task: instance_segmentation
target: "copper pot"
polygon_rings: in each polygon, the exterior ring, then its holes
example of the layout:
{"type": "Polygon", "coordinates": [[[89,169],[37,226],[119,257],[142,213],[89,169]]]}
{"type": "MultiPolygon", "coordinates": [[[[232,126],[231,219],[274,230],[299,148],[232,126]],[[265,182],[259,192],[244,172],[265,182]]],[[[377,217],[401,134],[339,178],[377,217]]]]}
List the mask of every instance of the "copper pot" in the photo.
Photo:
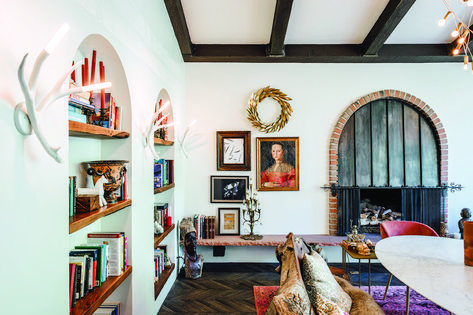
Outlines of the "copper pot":
{"type": "Polygon", "coordinates": [[[88,164],[87,174],[92,176],[94,185],[103,175],[109,182],[103,184],[104,190],[104,196],[108,203],[117,203],[116,197],[112,193],[120,188],[122,184],[124,175],[126,174],[127,170],[125,164],[129,162],[125,160],[100,160],[98,161],[91,161],[82,163],[86,168],[88,164]]]}

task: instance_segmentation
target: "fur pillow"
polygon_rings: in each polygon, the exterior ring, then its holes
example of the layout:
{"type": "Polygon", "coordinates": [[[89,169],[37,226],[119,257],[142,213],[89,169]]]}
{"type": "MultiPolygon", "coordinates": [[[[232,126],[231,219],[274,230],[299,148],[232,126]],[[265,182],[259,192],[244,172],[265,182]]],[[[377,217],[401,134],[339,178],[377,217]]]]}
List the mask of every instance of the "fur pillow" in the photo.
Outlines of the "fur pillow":
{"type": "Polygon", "coordinates": [[[343,312],[351,313],[350,312],[352,301],[350,297],[340,286],[335,279],[324,259],[316,252],[313,252],[309,255],[305,254],[302,262],[302,277],[312,305],[319,314],[343,314],[343,312]]]}
{"type": "Polygon", "coordinates": [[[335,275],[336,282],[341,286],[343,290],[349,294],[353,302],[350,311],[350,315],[381,315],[385,314],[381,308],[374,300],[371,295],[361,289],[354,287],[347,281],[335,275]]]}
{"type": "Polygon", "coordinates": [[[303,284],[296,278],[291,278],[282,285],[278,290],[275,295],[272,299],[270,304],[265,314],[266,315],[280,314],[289,315],[296,315],[300,314],[305,315],[316,315],[312,307],[308,296],[303,284]]]}

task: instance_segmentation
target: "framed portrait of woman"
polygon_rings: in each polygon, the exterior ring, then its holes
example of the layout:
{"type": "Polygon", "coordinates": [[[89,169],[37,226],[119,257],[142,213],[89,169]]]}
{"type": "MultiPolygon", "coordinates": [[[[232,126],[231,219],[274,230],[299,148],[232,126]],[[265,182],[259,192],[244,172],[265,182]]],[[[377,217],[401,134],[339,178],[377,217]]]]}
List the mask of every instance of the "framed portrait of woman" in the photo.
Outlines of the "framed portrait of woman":
{"type": "Polygon", "coordinates": [[[266,137],[256,139],[257,157],[257,189],[260,191],[299,191],[299,137],[266,137]]]}
{"type": "Polygon", "coordinates": [[[251,170],[251,148],[250,143],[251,135],[251,131],[217,131],[217,170],[222,171],[246,171],[251,170]]]}

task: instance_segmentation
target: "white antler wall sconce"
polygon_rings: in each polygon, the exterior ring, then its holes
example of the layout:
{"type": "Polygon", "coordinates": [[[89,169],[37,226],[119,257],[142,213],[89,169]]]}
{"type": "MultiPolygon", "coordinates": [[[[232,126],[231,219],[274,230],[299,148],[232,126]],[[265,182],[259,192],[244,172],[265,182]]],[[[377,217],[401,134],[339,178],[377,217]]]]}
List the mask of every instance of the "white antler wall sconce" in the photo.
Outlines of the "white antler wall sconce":
{"type": "Polygon", "coordinates": [[[66,81],[69,76],[81,63],[79,62],[71,67],[56,83],[49,93],[43,99],[38,102],[35,98],[35,88],[39,73],[43,62],[51,53],[60,41],[68,31],[70,26],[63,24],[39,55],[34,64],[28,83],[27,84],[24,71],[26,60],[28,54],[25,55],[18,69],[18,78],[25,101],[16,105],[14,112],[14,121],[16,129],[24,136],[31,135],[33,131],[48,154],[55,159],[58,163],[63,163],[63,158],[59,151],[61,147],[54,148],[48,142],[43,134],[37,114],[59,98],[72,94],[100,89],[110,88],[113,85],[109,82],[105,82],[97,84],[69,89],[65,91],[61,91],[62,84],[66,81]]]}
{"type": "Polygon", "coordinates": [[[184,132],[183,136],[179,140],[180,147],[182,151],[186,158],[188,158],[188,154],[185,149],[184,147],[184,143],[186,138],[191,131],[191,127],[196,123],[196,120],[194,120],[190,123],[189,123],[184,132]]]}
{"type": "Polygon", "coordinates": [[[165,124],[161,124],[161,123],[165,118],[169,116],[169,114],[164,115],[160,118],[158,119],[159,115],[171,104],[168,100],[163,106],[158,109],[153,116],[149,127],[148,130],[146,138],[146,145],[149,149],[155,160],[159,160],[160,158],[153,146],[154,146],[154,135],[155,131],[163,128],[175,125],[175,123],[174,122],[165,124]]]}

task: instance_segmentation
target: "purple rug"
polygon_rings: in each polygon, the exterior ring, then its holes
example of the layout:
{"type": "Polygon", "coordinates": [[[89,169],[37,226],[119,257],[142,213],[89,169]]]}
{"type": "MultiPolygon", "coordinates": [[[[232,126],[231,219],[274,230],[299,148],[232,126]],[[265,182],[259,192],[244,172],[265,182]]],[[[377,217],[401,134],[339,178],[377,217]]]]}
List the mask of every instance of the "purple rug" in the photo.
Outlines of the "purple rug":
{"type": "MultiPolygon", "coordinates": [[[[386,315],[405,315],[406,291],[406,286],[391,286],[388,290],[386,297],[386,300],[383,301],[385,286],[371,286],[371,294],[374,299],[382,308],[386,315]]],[[[427,299],[411,289],[410,292],[410,300],[409,315],[426,315],[430,314],[437,315],[448,315],[449,312],[427,299]]],[[[258,315],[263,315],[267,308],[278,287],[276,286],[271,287],[259,286],[254,286],[254,293],[256,310],[258,315]]],[[[367,292],[368,292],[368,287],[360,287],[367,292]]]]}
{"type": "MultiPolygon", "coordinates": [[[[374,299],[382,308],[386,315],[405,315],[406,299],[406,286],[390,286],[386,295],[386,300],[383,301],[384,291],[385,293],[385,286],[371,286],[371,295],[374,299]]],[[[411,289],[410,294],[409,313],[410,315],[417,314],[421,315],[432,314],[438,315],[449,314],[449,312],[424,297],[418,293],[411,289]]],[[[368,292],[368,287],[361,287],[364,291],[368,292]]]]}

